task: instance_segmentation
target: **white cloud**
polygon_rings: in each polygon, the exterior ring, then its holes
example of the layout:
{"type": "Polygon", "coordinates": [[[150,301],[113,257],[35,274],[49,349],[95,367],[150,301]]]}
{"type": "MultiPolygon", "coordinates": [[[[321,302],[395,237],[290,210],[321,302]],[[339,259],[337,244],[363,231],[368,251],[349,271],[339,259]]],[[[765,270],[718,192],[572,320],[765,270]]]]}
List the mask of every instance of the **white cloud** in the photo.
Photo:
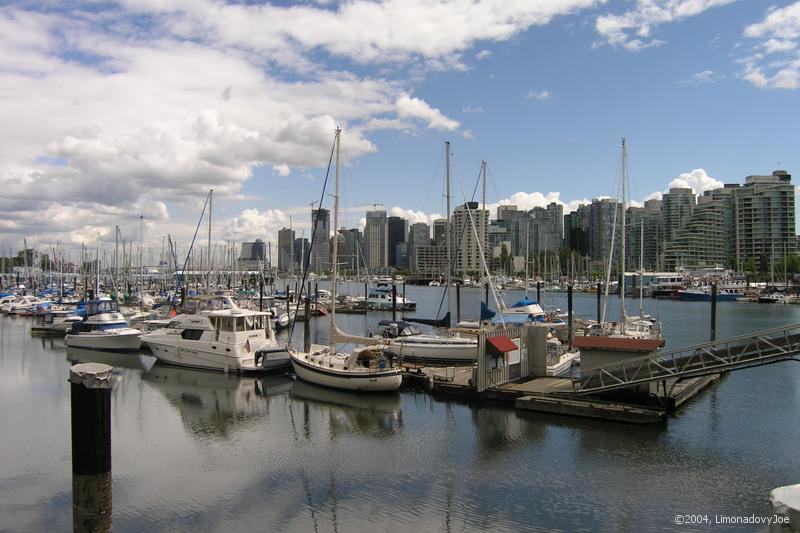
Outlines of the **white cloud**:
{"type": "Polygon", "coordinates": [[[481,60],[490,58],[493,55],[491,51],[483,49],[476,54],[475,55],[476,59],[481,60]]]}
{"type": "Polygon", "coordinates": [[[462,112],[468,114],[472,114],[481,113],[485,112],[482,106],[476,106],[464,105],[466,106],[462,106],[462,112]]]}
{"type": "Polygon", "coordinates": [[[406,209],[396,206],[389,209],[389,215],[402,217],[408,220],[410,224],[421,222],[431,225],[435,219],[443,218],[442,214],[435,213],[426,214],[424,211],[417,211],[410,209],[406,209]]]}
{"type": "Polygon", "coordinates": [[[676,82],[681,85],[694,85],[711,84],[724,79],[724,75],[718,74],[711,70],[704,70],[694,74],[690,79],[676,82]]]}
{"type": "Polygon", "coordinates": [[[470,140],[474,139],[474,136],[471,129],[466,129],[461,133],[461,137],[465,139],[470,140]]]}
{"type": "Polygon", "coordinates": [[[432,107],[423,100],[418,98],[407,95],[402,95],[396,102],[397,113],[400,118],[417,118],[427,122],[427,127],[431,129],[444,130],[451,131],[456,129],[461,125],[458,121],[448,118],[439,110],[432,107]]]}
{"type": "Polygon", "coordinates": [[[608,44],[631,51],[637,51],[650,47],[663,45],[665,41],[651,37],[653,29],[660,25],[679,21],[689,17],[696,16],[709,9],[731,3],[736,0],[635,0],[635,5],[628,11],[620,15],[611,14],[603,15],[597,18],[595,26],[598,32],[608,44]]]}
{"type": "Polygon", "coordinates": [[[279,164],[281,165],[273,165],[272,169],[273,173],[273,174],[285,177],[289,175],[290,173],[290,168],[288,165],[284,164],[279,164]]]}
{"type": "Polygon", "coordinates": [[[723,182],[709,176],[704,169],[700,168],[687,173],[683,173],[669,183],[668,188],[691,188],[696,195],[700,195],[707,191],[723,187],[723,182]]]}
{"type": "Polygon", "coordinates": [[[551,94],[549,90],[543,90],[539,91],[529,90],[526,96],[526,99],[530,99],[542,101],[548,100],[551,98],[551,94]]]}
{"type": "Polygon", "coordinates": [[[772,8],[762,21],[747,26],[744,32],[745,37],[759,41],[750,53],[738,61],[745,66],[741,77],[759,88],[796,89],[800,86],[800,20],[800,0],[779,9],[772,8]]]}
{"type": "Polygon", "coordinates": [[[267,242],[277,242],[277,233],[281,228],[289,226],[289,215],[281,210],[269,209],[261,212],[256,208],[242,210],[239,214],[224,222],[222,233],[223,238],[236,241],[249,240],[260,238],[267,242]]]}

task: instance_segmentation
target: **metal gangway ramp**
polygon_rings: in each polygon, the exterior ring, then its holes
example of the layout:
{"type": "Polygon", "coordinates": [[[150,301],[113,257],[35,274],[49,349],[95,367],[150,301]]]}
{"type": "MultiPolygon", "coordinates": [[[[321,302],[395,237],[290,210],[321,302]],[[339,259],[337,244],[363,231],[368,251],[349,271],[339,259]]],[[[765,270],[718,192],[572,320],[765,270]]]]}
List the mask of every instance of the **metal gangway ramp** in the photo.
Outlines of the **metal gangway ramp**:
{"type": "Polygon", "coordinates": [[[664,380],[675,380],[672,385],[683,379],[758,366],[791,359],[800,352],[800,323],[696,345],[629,359],[588,371],[579,380],[575,380],[571,394],[585,395],[630,387],[635,385],[664,380]]]}

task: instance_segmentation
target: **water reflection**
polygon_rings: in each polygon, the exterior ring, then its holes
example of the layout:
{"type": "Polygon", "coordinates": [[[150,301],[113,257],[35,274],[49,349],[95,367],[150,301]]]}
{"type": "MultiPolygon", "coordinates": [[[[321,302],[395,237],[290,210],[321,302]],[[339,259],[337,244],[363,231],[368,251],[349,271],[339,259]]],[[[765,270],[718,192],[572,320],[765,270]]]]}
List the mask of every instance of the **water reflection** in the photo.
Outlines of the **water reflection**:
{"type": "Polygon", "coordinates": [[[154,365],[156,361],[155,357],[147,353],[121,352],[108,352],[90,349],[71,347],[66,347],[66,359],[73,365],[81,363],[101,363],[106,364],[115,368],[124,368],[144,371],[145,372],[149,371],[154,365]]]}
{"type": "Polygon", "coordinates": [[[329,435],[332,440],[344,434],[357,434],[381,438],[390,437],[403,430],[403,423],[400,396],[396,394],[361,394],[326,388],[311,384],[298,379],[291,391],[293,405],[301,405],[303,409],[303,431],[306,437],[310,438],[311,423],[310,418],[315,415],[327,418],[329,435]]]}
{"type": "Polygon", "coordinates": [[[272,397],[282,395],[291,390],[294,380],[286,374],[257,376],[242,376],[210,371],[189,369],[156,364],[141,379],[165,396],[170,405],[178,409],[185,428],[191,433],[205,437],[212,436],[228,439],[234,427],[249,425],[253,420],[269,415],[272,397]]]}

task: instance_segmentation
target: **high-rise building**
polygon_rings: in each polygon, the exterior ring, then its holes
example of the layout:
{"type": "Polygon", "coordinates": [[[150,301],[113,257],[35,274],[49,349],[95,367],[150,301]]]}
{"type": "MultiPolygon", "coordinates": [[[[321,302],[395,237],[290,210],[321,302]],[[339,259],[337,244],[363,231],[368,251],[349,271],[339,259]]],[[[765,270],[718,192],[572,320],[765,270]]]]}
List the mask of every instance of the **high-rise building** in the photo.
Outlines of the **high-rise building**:
{"type": "Polygon", "coordinates": [[[421,276],[434,279],[444,277],[447,267],[448,269],[447,261],[446,246],[424,245],[415,248],[416,266],[417,264],[416,273],[421,276]]]}
{"type": "Polygon", "coordinates": [[[438,246],[446,246],[446,237],[447,219],[435,219],[433,222],[433,245],[438,246]]]}
{"type": "Polygon", "coordinates": [[[310,268],[309,256],[310,252],[310,241],[306,238],[302,237],[300,238],[295,238],[294,243],[294,255],[295,261],[299,269],[310,268]]]}
{"type": "Polygon", "coordinates": [[[372,271],[384,269],[388,266],[388,232],[386,210],[374,210],[366,212],[366,224],[363,235],[363,250],[366,261],[367,267],[372,271]]]}
{"type": "Polygon", "coordinates": [[[619,261],[618,245],[620,237],[618,231],[613,231],[618,219],[621,223],[622,209],[622,204],[613,198],[604,198],[602,199],[593,199],[590,205],[589,240],[590,257],[601,264],[607,264],[610,256],[610,251],[613,246],[615,248],[614,261],[615,265],[619,261]]]}
{"type": "Polygon", "coordinates": [[[659,264],[661,249],[661,201],[656,199],[646,200],[644,207],[628,207],[626,222],[626,270],[631,271],[639,270],[642,262],[644,270],[657,270],[659,264]]]}
{"type": "Polygon", "coordinates": [[[581,204],[575,211],[564,216],[565,244],[570,250],[577,252],[582,256],[588,256],[590,252],[589,228],[590,222],[590,206],[581,204]]]}
{"type": "Polygon", "coordinates": [[[473,273],[479,276],[483,275],[483,264],[481,258],[481,249],[485,255],[488,250],[487,242],[488,230],[488,210],[479,209],[479,202],[468,202],[455,208],[451,218],[451,229],[452,233],[451,242],[453,247],[452,254],[455,273],[473,273]],[[484,241],[479,245],[481,235],[484,241]]]}
{"type": "Polygon", "coordinates": [[[673,234],[673,239],[665,244],[664,257],[664,265],[666,269],[672,271],[683,268],[722,267],[727,266],[729,261],[727,241],[732,241],[730,232],[726,232],[726,219],[730,219],[732,208],[732,204],[724,199],[710,195],[705,195],[700,198],[687,222],[673,234]]]}
{"type": "Polygon", "coordinates": [[[694,209],[696,202],[696,197],[692,188],[672,188],[662,196],[662,218],[663,240],[667,242],[671,241],[674,237],[676,232],[688,222],[694,209]]]}
{"type": "MultiPolygon", "coordinates": [[[[557,252],[561,247],[563,240],[563,206],[552,201],[546,208],[536,207],[529,211],[530,223],[530,249],[531,253],[537,255],[544,251],[551,252],[557,252]]],[[[519,251],[524,254],[524,249],[519,251]]]]}
{"type": "Polygon", "coordinates": [[[735,209],[735,251],[737,267],[741,269],[751,259],[764,270],[768,270],[770,264],[788,254],[794,254],[796,250],[795,205],[795,189],[791,181],[791,175],[783,170],[776,170],[769,176],[747,176],[744,186],[735,189],[734,195],[735,209]]]}
{"type": "Polygon", "coordinates": [[[387,223],[388,251],[389,255],[388,262],[388,266],[395,267],[403,267],[402,261],[399,261],[397,257],[397,245],[401,243],[405,243],[408,235],[408,221],[402,217],[394,216],[389,216],[387,223]]]}
{"type": "Polygon", "coordinates": [[[326,209],[312,209],[311,216],[312,247],[310,255],[310,269],[317,273],[325,271],[330,268],[330,211],[326,209]]]}
{"type": "Polygon", "coordinates": [[[419,222],[411,225],[409,232],[408,244],[409,244],[408,252],[409,268],[411,272],[417,272],[419,267],[416,255],[416,251],[422,246],[430,246],[431,242],[430,229],[427,223],[419,222]]]}
{"type": "Polygon", "coordinates": [[[267,245],[261,239],[257,239],[253,242],[243,242],[241,246],[241,252],[240,259],[241,261],[256,262],[260,261],[262,262],[266,260],[267,252],[267,245]]]}
{"type": "Polygon", "coordinates": [[[364,266],[361,254],[361,232],[357,227],[350,229],[340,229],[340,233],[343,233],[345,239],[343,256],[340,256],[340,263],[344,263],[345,267],[352,272],[360,271],[364,266]]]}
{"type": "Polygon", "coordinates": [[[278,270],[284,272],[289,271],[294,269],[294,255],[293,246],[295,238],[295,232],[291,229],[283,227],[278,233],[278,270]]]}
{"type": "Polygon", "coordinates": [[[498,224],[506,228],[506,236],[511,244],[511,255],[516,256],[524,255],[528,250],[531,254],[535,254],[535,244],[531,238],[533,233],[531,216],[528,212],[519,210],[516,205],[502,205],[497,207],[498,224]],[[531,239],[530,243],[527,239],[531,239]]]}
{"type": "Polygon", "coordinates": [[[395,252],[396,262],[395,267],[404,269],[408,267],[408,242],[400,242],[395,247],[395,252]]]}

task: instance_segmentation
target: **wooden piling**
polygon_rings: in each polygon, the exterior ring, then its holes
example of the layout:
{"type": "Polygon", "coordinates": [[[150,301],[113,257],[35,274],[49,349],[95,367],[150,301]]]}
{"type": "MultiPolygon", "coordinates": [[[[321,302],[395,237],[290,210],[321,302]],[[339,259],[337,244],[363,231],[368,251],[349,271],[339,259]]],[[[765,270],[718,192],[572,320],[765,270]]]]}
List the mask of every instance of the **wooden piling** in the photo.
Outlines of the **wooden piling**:
{"type": "Polygon", "coordinates": [[[70,370],[71,396],[71,430],[73,486],[73,530],[82,532],[87,531],[112,531],[111,423],[111,384],[110,379],[113,368],[107,365],[98,363],[85,363],[72,366],[70,370]]]}
{"type": "Polygon", "coordinates": [[[537,301],[537,302],[541,302],[541,281],[537,281],[536,287],[537,301]]]}
{"type": "Polygon", "coordinates": [[[397,295],[396,286],[393,282],[392,287],[392,320],[396,322],[397,300],[397,295]]]}
{"type": "Polygon", "coordinates": [[[460,294],[461,284],[457,282],[456,287],[456,324],[458,325],[461,321],[461,296],[460,294]]]}
{"type": "Polygon", "coordinates": [[[310,351],[310,298],[307,296],[304,303],[304,352],[309,353],[310,351]]]}
{"type": "Polygon", "coordinates": [[[597,285],[597,304],[596,302],[597,310],[597,322],[600,323],[601,319],[601,310],[602,288],[602,282],[598,282],[597,285]]]}
{"type": "Polygon", "coordinates": [[[717,304],[717,291],[718,293],[717,283],[713,283],[711,289],[711,314],[710,337],[710,341],[713,342],[716,340],[716,326],[717,304]]]}
{"type": "Polygon", "coordinates": [[[263,299],[264,287],[264,283],[263,279],[261,279],[259,285],[260,289],[259,290],[259,311],[262,312],[263,310],[263,299]]]}
{"type": "Polygon", "coordinates": [[[366,315],[368,311],[368,283],[369,282],[365,281],[364,286],[364,314],[366,315]]]}
{"type": "Polygon", "coordinates": [[[573,314],[573,286],[571,282],[567,287],[567,294],[568,316],[568,339],[570,350],[573,346],[574,331],[573,314]]]}

